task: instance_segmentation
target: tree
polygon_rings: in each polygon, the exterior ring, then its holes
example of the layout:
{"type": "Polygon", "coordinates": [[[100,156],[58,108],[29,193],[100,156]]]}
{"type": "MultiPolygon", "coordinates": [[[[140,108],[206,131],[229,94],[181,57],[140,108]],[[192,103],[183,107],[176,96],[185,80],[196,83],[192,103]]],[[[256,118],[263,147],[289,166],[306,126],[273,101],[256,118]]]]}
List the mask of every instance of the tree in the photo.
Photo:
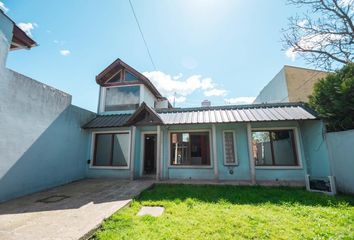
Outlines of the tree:
{"type": "Polygon", "coordinates": [[[282,29],[283,35],[282,40],[283,44],[283,48],[288,56],[293,57],[297,54],[301,56],[310,64],[316,67],[328,70],[332,70],[337,67],[354,61],[354,0],[288,0],[288,3],[295,6],[310,9],[302,15],[289,18],[288,28],[282,29]]]}
{"type": "Polygon", "coordinates": [[[354,129],[354,63],[349,63],[339,70],[326,76],[325,78],[319,80],[314,86],[314,91],[312,96],[310,96],[310,105],[327,123],[327,127],[329,131],[339,131],[351,129],[354,129]]]}

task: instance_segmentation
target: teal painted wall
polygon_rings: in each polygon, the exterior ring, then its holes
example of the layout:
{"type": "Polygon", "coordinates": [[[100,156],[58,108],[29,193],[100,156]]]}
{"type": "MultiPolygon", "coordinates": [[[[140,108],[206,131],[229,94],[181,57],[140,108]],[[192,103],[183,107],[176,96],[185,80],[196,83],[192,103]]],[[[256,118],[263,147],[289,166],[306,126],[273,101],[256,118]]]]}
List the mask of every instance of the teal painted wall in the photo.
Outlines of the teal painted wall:
{"type": "Polygon", "coordinates": [[[346,131],[326,133],[326,139],[328,144],[328,148],[330,153],[330,161],[333,173],[338,191],[354,194],[354,140],[354,130],[350,130],[346,131]]]}
{"type": "MultiPolygon", "coordinates": [[[[307,166],[310,165],[313,173],[320,174],[328,174],[328,157],[327,149],[321,145],[319,149],[317,144],[321,143],[321,136],[318,132],[323,124],[319,121],[309,121],[300,124],[295,121],[288,121],[286,122],[274,122],[252,123],[252,129],[259,128],[297,128],[297,133],[298,153],[301,163],[300,167],[290,169],[280,168],[266,168],[256,167],[256,179],[260,181],[295,181],[304,182],[307,171],[307,166]],[[315,161],[320,158],[323,159],[324,163],[315,161]]],[[[250,168],[248,151],[247,124],[216,124],[216,140],[218,164],[218,176],[220,180],[250,180],[250,168]],[[236,138],[236,147],[238,163],[236,166],[224,166],[224,159],[223,135],[224,130],[234,130],[236,138]],[[231,169],[234,173],[229,173],[231,169]]],[[[208,124],[183,125],[163,126],[161,128],[163,139],[161,144],[162,154],[161,179],[206,179],[213,180],[215,177],[214,172],[213,149],[210,145],[211,163],[211,167],[181,167],[169,165],[170,157],[169,149],[170,132],[183,130],[187,131],[194,130],[208,130],[210,133],[210,141],[212,144],[212,125],[208,124]]],[[[142,142],[142,132],[147,132],[156,131],[157,127],[137,127],[135,139],[134,178],[139,178],[141,175],[141,164],[142,158],[141,154],[142,142]]],[[[130,178],[130,170],[101,170],[87,168],[87,177],[103,177],[106,172],[108,177],[113,177],[130,178]]]]}
{"type": "MultiPolygon", "coordinates": [[[[120,169],[98,168],[92,167],[91,164],[90,164],[86,163],[85,173],[87,178],[116,178],[129,179],[131,175],[131,173],[130,169],[120,169]]],[[[98,129],[94,129],[89,131],[90,133],[90,137],[88,142],[89,150],[87,153],[87,157],[91,162],[92,164],[93,159],[92,146],[92,139],[93,141],[92,134],[95,132],[99,132],[120,131],[131,131],[131,127],[125,127],[123,128],[116,128],[98,129]]]]}
{"type": "Polygon", "coordinates": [[[250,169],[248,149],[247,126],[246,124],[223,124],[216,126],[216,140],[218,161],[218,165],[219,179],[222,180],[251,180],[250,173],[250,169]],[[238,163],[236,166],[225,166],[224,163],[223,133],[226,130],[233,130],[235,134],[236,144],[236,152],[238,163]],[[233,174],[230,173],[230,170],[232,170],[233,174]]]}
{"type": "Polygon", "coordinates": [[[305,153],[307,170],[308,174],[314,177],[325,177],[331,175],[330,170],[328,149],[325,140],[325,130],[323,122],[314,120],[312,121],[304,121],[300,123],[300,128],[302,133],[303,147],[305,153]]]}
{"type": "MultiPolygon", "coordinates": [[[[203,180],[210,179],[214,179],[214,174],[213,163],[212,156],[211,160],[212,167],[205,168],[205,167],[200,168],[194,167],[196,168],[190,168],[174,166],[169,166],[170,156],[169,149],[169,132],[175,130],[179,131],[180,130],[187,130],[185,131],[194,130],[207,130],[211,132],[212,125],[208,124],[197,124],[199,125],[193,124],[195,125],[177,125],[165,126],[163,129],[163,144],[162,142],[163,148],[163,164],[162,177],[166,179],[199,179],[203,180]]],[[[213,150],[210,144],[210,152],[213,157],[213,150]]],[[[212,141],[211,134],[210,135],[210,142],[212,141]]]]}

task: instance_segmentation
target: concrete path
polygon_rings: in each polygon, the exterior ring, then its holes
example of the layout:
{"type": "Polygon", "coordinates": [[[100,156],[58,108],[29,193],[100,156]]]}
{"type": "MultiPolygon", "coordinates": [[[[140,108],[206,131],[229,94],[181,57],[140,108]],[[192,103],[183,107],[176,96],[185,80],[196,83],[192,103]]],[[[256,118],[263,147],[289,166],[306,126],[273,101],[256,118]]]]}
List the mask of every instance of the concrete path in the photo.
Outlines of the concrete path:
{"type": "Polygon", "coordinates": [[[79,239],[96,227],[105,219],[121,208],[130,203],[132,197],[136,196],[143,190],[151,186],[154,181],[134,181],[91,179],[87,179],[65,185],[0,204],[0,239],[12,240],[13,239],[19,239],[23,240],[30,239],[79,239]]]}

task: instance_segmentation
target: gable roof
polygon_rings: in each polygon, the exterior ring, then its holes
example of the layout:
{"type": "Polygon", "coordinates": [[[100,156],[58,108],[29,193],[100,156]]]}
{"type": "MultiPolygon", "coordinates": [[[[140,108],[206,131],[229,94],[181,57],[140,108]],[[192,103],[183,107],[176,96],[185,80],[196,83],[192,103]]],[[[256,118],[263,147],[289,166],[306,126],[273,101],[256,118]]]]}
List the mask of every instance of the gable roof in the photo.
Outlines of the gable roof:
{"type": "MultiPolygon", "coordinates": [[[[156,111],[148,107],[139,108],[133,115],[129,115],[128,119],[135,119],[133,116],[138,114],[138,110],[141,112],[142,110],[153,111],[152,113],[157,115],[161,121],[160,125],[191,124],[201,124],[224,123],[270,122],[273,121],[284,121],[313,120],[318,119],[317,114],[312,110],[306,107],[306,105],[302,103],[279,103],[275,104],[262,104],[240,105],[228,106],[208,107],[188,108],[174,109],[158,110],[156,111]]],[[[93,120],[84,126],[83,128],[100,128],[106,125],[105,121],[99,119],[107,119],[106,115],[98,116],[93,120]],[[94,120],[96,123],[92,123],[94,120]]],[[[119,122],[119,124],[110,124],[110,127],[114,127],[129,126],[128,120],[124,122],[119,122]]],[[[109,115],[110,117],[119,119],[123,118],[121,113],[116,115],[109,115]]],[[[130,122],[134,125],[134,121],[130,122]]]]}
{"type": "Polygon", "coordinates": [[[126,69],[137,77],[139,81],[143,84],[153,93],[156,98],[161,99],[165,99],[161,94],[151,82],[149,79],[139,72],[132,67],[127,64],[120,59],[118,58],[101,72],[96,77],[96,81],[99,85],[103,86],[107,81],[109,78],[122,69],[126,69]]]}
{"type": "Polygon", "coordinates": [[[158,113],[147,105],[144,101],[137,110],[131,116],[127,121],[125,124],[126,125],[134,125],[140,122],[144,122],[146,120],[150,121],[144,123],[147,125],[154,125],[163,124],[163,122],[158,113]]]}

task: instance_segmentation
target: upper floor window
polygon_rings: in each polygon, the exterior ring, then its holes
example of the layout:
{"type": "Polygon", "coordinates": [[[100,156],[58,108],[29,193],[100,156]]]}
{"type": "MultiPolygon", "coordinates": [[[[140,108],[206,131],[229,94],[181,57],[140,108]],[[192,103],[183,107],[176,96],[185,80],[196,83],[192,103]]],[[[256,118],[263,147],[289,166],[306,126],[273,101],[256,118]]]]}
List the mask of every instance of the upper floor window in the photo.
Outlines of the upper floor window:
{"type": "Polygon", "coordinates": [[[137,81],[138,79],[136,76],[131,73],[127,71],[125,71],[125,73],[124,80],[129,82],[133,81],[137,81]]]}
{"type": "Polygon", "coordinates": [[[107,82],[108,83],[116,83],[121,81],[121,79],[122,71],[119,71],[119,72],[111,77],[107,82]]]}
{"type": "Polygon", "coordinates": [[[106,88],[105,105],[105,111],[115,111],[134,110],[138,108],[140,101],[140,86],[123,86],[119,87],[116,87],[106,88]]]}
{"type": "Polygon", "coordinates": [[[271,130],[257,131],[253,131],[252,135],[253,149],[253,156],[255,160],[255,166],[297,166],[299,165],[295,142],[294,130],[288,129],[290,130],[271,130]]]}
{"type": "Polygon", "coordinates": [[[138,79],[135,75],[130,72],[126,70],[121,70],[115,74],[107,81],[105,82],[108,84],[120,83],[124,81],[125,82],[129,82],[138,81],[138,79]]]}

